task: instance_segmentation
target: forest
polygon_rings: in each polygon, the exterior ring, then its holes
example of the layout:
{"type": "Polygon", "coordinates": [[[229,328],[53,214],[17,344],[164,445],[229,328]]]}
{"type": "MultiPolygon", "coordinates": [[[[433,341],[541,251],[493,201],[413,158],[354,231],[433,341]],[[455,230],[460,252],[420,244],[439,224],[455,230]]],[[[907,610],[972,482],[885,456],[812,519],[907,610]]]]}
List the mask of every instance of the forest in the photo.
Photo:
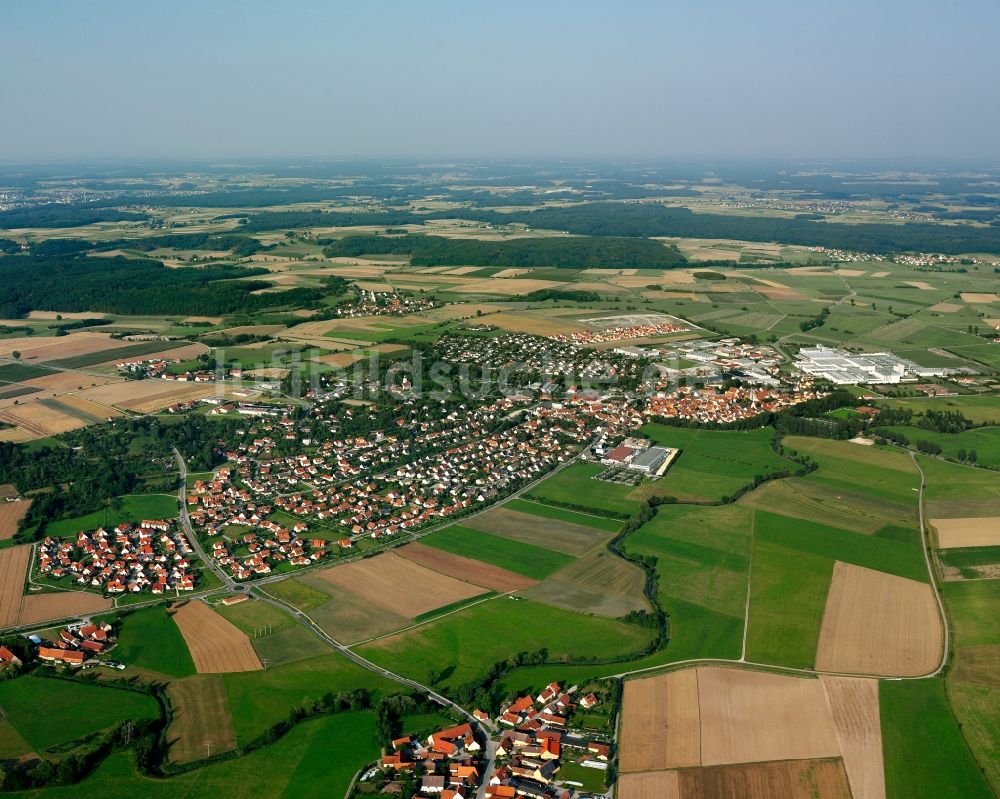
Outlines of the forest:
{"type": "Polygon", "coordinates": [[[457,265],[511,267],[533,267],[546,266],[572,268],[616,267],[621,268],[667,268],[685,264],[686,260],[675,247],[646,239],[617,237],[567,237],[527,238],[498,241],[469,240],[409,234],[402,236],[350,236],[331,242],[323,251],[327,257],[378,254],[409,254],[413,265],[423,266],[442,265],[457,265]]]}
{"type": "Polygon", "coordinates": [[[236,280],[267,274],[265,269],[233,266],[218,266],[184,269],[171,269],[153,259],[93,258],[78,255],[56,256],[0,256],[0,318],[20,318],[38,308],[72,312],[87,311],[142,315],[161,314],[213,315],[256,312],[277,306],[309,307],[318,303],[324,293],[318,289],[295,288],[280,292],[256,294],[251,292],[271,286],[266,280],[236,280]]]}
{"type": "Polygon", "coordinates": [[[851,225],[798,219],[697,213],[685,208],[669,207],[654,203],[589,203],[575,206],[540,208],[536,210],[505,213],[482,211],[462,211],[462,218],[499,224],[522,223],[535,228],[562,230],[581,235],[646,237],[665,236],[731,239],[826,247],[886,254],[909,251],[927,251],[954,254],[977,252],[1000,254],[1000,228],[926,223],[885,224],[871,223],[851,225]]]}
{"type": "Polygon", "coordinates": [[[80,226],[101,222],[144,221],[149,219],[147,214],[139,212],[123,211],[112,208],[99,208],[87,206],[63,204],[51,204],[40,206],[10,209],[5,211],[0,211],[0,229],[33,228],[63,228],[80,226]]]}

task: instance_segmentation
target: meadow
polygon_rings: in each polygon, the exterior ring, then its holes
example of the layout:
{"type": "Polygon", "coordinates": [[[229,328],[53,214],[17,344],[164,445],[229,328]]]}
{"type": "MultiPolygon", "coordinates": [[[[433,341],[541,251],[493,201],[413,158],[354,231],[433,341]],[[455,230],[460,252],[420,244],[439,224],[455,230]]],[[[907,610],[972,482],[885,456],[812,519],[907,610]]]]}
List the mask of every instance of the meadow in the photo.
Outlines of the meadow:
{"type": "Polygon", "coordinates": [[[525,576],[540,580],[573,561],[570,555],[458,525],[454,525],[421,538],[421,543],[451,553],[492,564],[525,576]]]}
{"type": "Polygon", "coordinates": [[[529,499],[535,498],[541,501],[567,505],[604,514],[625,518],[637,509],[639,503],[630,497],[633,488],[604,481],[592,479],[606,469],[602,465],[590,463],[576,463],[551,476],[531,490],[528,495],[529,499]]]}
{"type": "Polygon", "coordinates": [[[113,656],[127,665],[155,672],[172,677],[185,677],[195,674],[194,663],[178,627],[162,605],[133,611],[122,617],[118,626],[118,643],[113,656]]]}
{"type": "Polygon", "coordinates": [[[515,651],[536,651],[547,648],[550,660],[596,659],[619,660],[643,649],[649,639],[648,633],[640,628],[615,621],[561,610],[524,599],[498,597],[428,624],[357,647],[358,653],[378,664],[405,676],[424,681],[432,670],[439,676],[437,687],[447,690],[476,679],[495,662],[505,659],[515,651]],[[516,640],[516,650],[510,646],[516,640]]]}
{"type": "Polygon", "coordinates": [[[93,530],[99,527],[112,528],[124,522],[137,522],[147,519],[172,519],[177,517],[179,512],[177,495],[153,494],[137,494],[118,497],[106,508],[81,516],[49,522],[46,526],[45,533],[54,537],[74,535],[82,530],[93,530]]]}
{"type": "Polygon", "coordinates": [[[106,729],[126,720],[154,719],[159,717],[159,706],[153,698],[138,692],[66,681],[32,675],[28,675],[0,682],[0,703],[6,718],[38,754],[106,729]]]}

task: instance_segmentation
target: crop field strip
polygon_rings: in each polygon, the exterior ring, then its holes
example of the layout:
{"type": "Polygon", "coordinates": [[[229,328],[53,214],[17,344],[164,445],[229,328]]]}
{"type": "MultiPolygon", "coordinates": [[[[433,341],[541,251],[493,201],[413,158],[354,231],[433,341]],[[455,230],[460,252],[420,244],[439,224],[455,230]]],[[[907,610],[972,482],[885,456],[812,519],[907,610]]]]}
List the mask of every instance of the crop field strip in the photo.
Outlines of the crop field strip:
{"type": "Polygon", "coordinates": [[[192,762],[203,758],[208,754],[230,751],[236,747],[236,738],[231,713],[222,678],[218,675],[205,675],[170,681],[166,690],[172,709],[171,721],[166,733],[169,749],[169,761],[180,764],[192,762]]]}
{"type": "Polygon", "coordinates": [[[262,665],[245,633],[240,630],[201,601],[191,600],[172,612],[172,617],[184,638],[198,673],[209,674],[260,670],[262,665]]]}
{"type": "Polygon", "coordinates": [[[30,507],[32,499],[9,502],[3,502],[0,506],[0,541],[10,540],[17,533],[19,521],[27,514],[30,507]]]}

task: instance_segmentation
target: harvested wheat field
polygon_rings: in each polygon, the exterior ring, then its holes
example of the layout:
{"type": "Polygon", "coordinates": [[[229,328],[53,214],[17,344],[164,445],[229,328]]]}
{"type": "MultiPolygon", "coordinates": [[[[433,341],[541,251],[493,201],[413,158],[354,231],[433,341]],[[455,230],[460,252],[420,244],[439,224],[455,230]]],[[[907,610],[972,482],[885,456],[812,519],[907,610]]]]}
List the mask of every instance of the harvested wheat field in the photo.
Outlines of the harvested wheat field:
{"type": "Polygon", "coordinates": [[[34,624],[47,621],[86,615],[105,611],[113,607],[112,600],[93,593],[78,591],[64,591],[56,593],[43,593],[24,596],[21,605],[19,624],[34,624]]]}
{"type": "Polygon", "coordinates": [[[9,406],[0,412],[0,421],[25,429],[40,437],[45,437],[78,429],[89,423],[76,416],[52,408],[36,401],[15,406],[9,406]]]}
{"type": "Polygon", "coordinates": [[[472,598],[485,592],[482,588],[433,571],[392,551],[378,556],[318,571],[315,576],[350,592],[375,605],[385,608],[408,618],[412,618],[458,601],[472,598]]]}
{"type": "Polygon", "coordinates": [[[625,682],[619,753],[619,767],[622,772],[647,771],[701,765],[701,728],[698,686],[698,669],[687,669],[655,677],[625,682]]]}
{"type": "Polygon", "coordinates": [[[123,359],[117,358],[105,363],[140,363],[154,359],[177,360],[184,360],[193,359],[211,350],[208,346],[198,343],[188,343],[181,346],[123,359]]]}
{"type": "Polygon", "coordinates": [[[104,405],[74,394],[67,393],[58,396],[53,402],[82,419],[91,423],[99,423],[112,418],[118,418],[125,415],[121,410],[108,405],[104,405]]]}
{"type": "Polygon", "coordinates": [[[640,567],[614,555],[602,548],[591,551],[548,577],[540,583],[524,592],[524,596],[539,602],[569,610],[613,618],[619,618],[633,611],[650,609],[644,594],[646,575],[640,567]]]}
{"type": "Polygon", "coordinates": [[[581,555],[611,538],[612,534],[607,531],[556,519],[552,519],[509,509],[501,506],[463,521],[464,526],[530,544],[537,545],[540,540],[544,540],[546,548],[573,555],[581,555]]]}
{"type": "MultiPolygon", "coordinates": [[[[763,763],[728,765],[659,773],[677,775],[670,778],[660,787],[655,779],[649,781],[653,784],[643,786],[647,799],[674,797],[681,799],[785,799],[851,799],[851,792],[842,762],[838,759],[792,760],[763,763]]],[[[624,792],[619,799],[637,799],[624,792]]],[[[647,775],[627,775],[631,777],[644,777],[647,775]]]]}
{"type": "Polygon", "coordinates": [[[0,628],[16,626],[19,620],[25,578],[31,553],[31,545],[21,545],[0,550],[0,628]]]}
{"type": "Polygon", "coordinates": [[[930,307],[929,310],[944,313],[954,313],[961,310],[962,306],[956,303],[940,302],[930,307]]]}
{"type": "Polygon", "coordinates": [[[167,693],[173,710],[170,724],[165,732],[169,750],[169,761],[180,764],[192,762],[204,758],[209,753],[214,754],[236,749],[236,737],[223,679],[217,675],[206,675],[171,681],[167,687],[167,693]]]}
{"type": "Polygon", "coordinates": [[[114,383],[125,382],[118,377],[106,377],[71,371],[61,371],[21,382],[25,385],[29,385],[57,392],[79,390],[114,383]]]}
{"type": "Polygon", "coordinates": [[[103,333],[81,332],[59,337],[45,338],[34,337],[5,339],[0,343],[0,355],[8,355],[14,351],[20,351],[22,362],[55,360],[121,347],[121,342],[110,338],[109,334],[103,333]]]}
{"type": "Polygon", "coordinates": [[[526,588],[535,584],[534,580],[492,565],[440,550],[416,542],[405,546],[397,550],[400,555],[419,565],[448,576],[501,593],[505,593],[526,588]]]}
{"type": "Polygon", "coordinates": [[[895,676],[919,676],[931,671],[939,664],[943,643],[942,625],[931,587],[927,584],[838,561],[835,565],[832,582],[827,598],[816,656],[817,670],[895,676]]]}
{"type": "Polygon", "coordinates": [[[345,368],[358,361],[365,359],[362,355],[355,353],[334,353],[326,355],[318,356],[311,359],[317,362],[342,368],[345,368]]]}
{"type": "Polygon", "coordinates": [[[995,293],[973,293],[967,292],[960,295],[963,301],[970,304],[981,303],[996,303],[1000,302],[1000,297],[995,293]]]}
{"type": "Polygon", "coordinates": [[[546,315],[542,313],[527,311],[510,311],[489,315],[486,320],[487,324],[498,327],[504,330],[543,336],[564,335],[588,331],[587,327],[571,320],[546,315]]]}
{"type": "Polygon", "coordinates": [[[618,778],[616,795],[617,799],[683,799],[680,790],[680,771],[656,771],[652,772],[625,774],[618,778]]]}
{"type": "Polygon", "coordinates": [[[563,281],[556,281],[539,279],[514,277],[516,278],[488,278],[481,280],[473,280],[461,286],[461,291],[469,293],[484,294],[494,294],[515,295],[526,294],[544,289],[565,285],[563,281]]]}
{"type": "Polygon", "coordinates": [[[821,676],[820,680],[825,689],[850,786],[854,799],[885,799],[886,795],[878,688],[878,681],[871,679],[846,678],[821,676]]]}
{"type": "Polygon", "coordinates": [[[929,520],[937,531],[939,548],[943,549],[1000,545],[1000,517],[988,517],[976,518],[967,517],[963,518],[938,518],[929,520]]]}
{"type": "Polygon", "coordinates": [[[139,380],[105,385],[78,392],[78,396],[103,405],[112,405],[128,410],[144,413],[159,410],[179,402],[211,396],[218,388],[212,383],[195,383],[161,380],[139,380]]]}
{"type": "Polygon", "coordinates": [[[201,601],[192,600],[187,602],[171,614],[188,646],[197,671],[202,674],[209,673],[225,673],[261,670],[262,666],[247,635],[201,601]]]}
{"type": "Polygon", "coordinates": [[[822,683],[818,680],[790,677],[743,670],[711,667],[698,670],[699,702],[702,728],[701,749],[703,765],[791,759],[821,758],[839,756],[840,752],[822,683]]]}
{"type": "Polygon", "coordinates": [[[31,500],[20,500],[11,502],[5,501],[0,504],[0,541],[6,541],[13,537],[17,531],[19,522],[26,514],[31,504],[31,500]]]}

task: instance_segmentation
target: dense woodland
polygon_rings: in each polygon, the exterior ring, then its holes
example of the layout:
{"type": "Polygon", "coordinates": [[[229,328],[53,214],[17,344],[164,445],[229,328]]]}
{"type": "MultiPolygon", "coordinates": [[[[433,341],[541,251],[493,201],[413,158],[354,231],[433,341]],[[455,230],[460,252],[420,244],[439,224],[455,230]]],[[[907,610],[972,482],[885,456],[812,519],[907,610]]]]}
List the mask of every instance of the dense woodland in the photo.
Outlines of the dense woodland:
{"type": "Polygon", "coordinates": [[[267,274],[265,269],[229,266],[171,269],[153,259],[101,258],[67,255],[63,256],[0,256],[0,318],[19,318],[38,308],[72,312],[93,311],[126,314],[178,314],[211,315],[255,312],[278,306],[311,307],[319,302],[324,293],[318,289],[296,288],[280,292],[256,294],[251,292],[271,286],[266,280],[235,280],[267,274]]]}
{"type": "Polygon", "coordinates": [[[140,212],[118,210],[114,208],[96,208],[88,205],[51,204],[39,206],[13,209],[0,212],[0,229],[35,228],[63,228],[81,226],[99,222],[144,221],[150,219],[147,214],[140,212]]]}
{"type": "Polygon", "coordinates": [[[355,257],[370,254],[410,254],[412,264],[420,266],[445,265],[464,265],[510,267],[541,267],[591,268],[611,266],[629,268],[665,268],[685,264],[686,260],[675,247],[646,239],[614,237],[568,237],[526,238],[497,241],[468,240],[410,234],[402,236],[350,236],[330,243],[323,251],[328,257],[343,256],[355,257]]]}

